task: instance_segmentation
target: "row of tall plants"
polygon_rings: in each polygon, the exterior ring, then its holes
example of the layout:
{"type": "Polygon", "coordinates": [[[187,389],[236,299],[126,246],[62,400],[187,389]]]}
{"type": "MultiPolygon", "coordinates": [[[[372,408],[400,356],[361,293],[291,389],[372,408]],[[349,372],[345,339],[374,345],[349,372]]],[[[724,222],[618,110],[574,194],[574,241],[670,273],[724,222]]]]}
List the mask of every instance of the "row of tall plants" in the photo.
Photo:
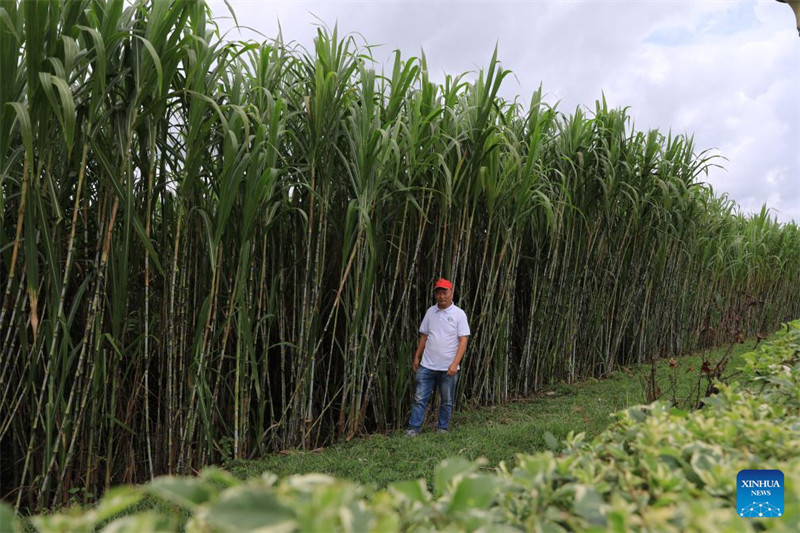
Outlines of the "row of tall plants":
{"type": "Polygon", "coordinates": [[[736,533],[765,531],[795,533],[800,522],[800,456],[796,453],[800,440],[800,321],[793,321],[756,350],[745,354],[735,382],[714,381],[718,392],[703,401],[703,408],[688,412],[659,401],[618,411],[609,427],[592,439],[571,431],[561,443],[548,432],[549,450],[530,455],[521,451],[514,460],[490,470],[482,457],[473,462],[459,456],[444,460],[434,469],[432,479],[400,480],[383,489],[315,473],[280,478],[269,471],[243,481],[222,470],[211,467],[192,477],[163,476],[141,486],[113,488],[96,505],[18,519],[10,506],[0,501],[0,529],[12,533],[183,531],[191,532],[288,531],[394,532],[439,531],[501,531],[679,532],[736,533]],[[772,502],[756,502],[737,486],[740,471],[765,468],[780,472],[780,489],[772,488],[772,502]]]}
{"type": "Polygon", "coordinates": [[[602,99],[591,112],[562,113],[537,91],[524,104],[497,96],[507,75],[494,53],[486,69],[432,80],[424,56],[404,59],[398,51],[384,67],[373,59],[373,47],[322,28],[310,49],[278,39],[260,43],[224,41],[203,2],[90,0],[0,1],[0,343],[0,495],[22,509],[41,509],[80,493],[89,499],[115,483],[142,481],[163,473],[186,473],[225,458],[248,458],[291,446],[315,447],[365,431],[401,427],[408,412],[412,379],[410,360],[433,279],[444,276],[455,282],[456,303],[467,312],[473,331],[458,387],[459,402],[491,403],[534,392],[547,383],[601,375],[654,354],[674,354],[730,340],[732,336],[776,329],[780,322],[800,314],[800,233],[796,224],[781,224],[765,210],[754,216],[743,216],[734,202],[698,181],[713,162],[688,136],[636,130],[625,109],[610,109],[602,99]]]}

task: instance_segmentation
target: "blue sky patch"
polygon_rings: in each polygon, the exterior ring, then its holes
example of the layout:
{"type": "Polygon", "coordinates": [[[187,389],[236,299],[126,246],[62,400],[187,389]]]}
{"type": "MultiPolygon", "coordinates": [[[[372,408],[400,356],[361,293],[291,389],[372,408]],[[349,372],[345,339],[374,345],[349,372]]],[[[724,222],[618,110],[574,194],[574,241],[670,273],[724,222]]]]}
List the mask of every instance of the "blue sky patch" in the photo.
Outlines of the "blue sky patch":
{"type": "Polygon", "coordinates": [[[731,35],[755,26],[756,19],[754,10],[755,2],[740,2],[733,7],[722,12],[708,14],[693,27],[683,26],[676,26],[658,29],[649,34],[644,40],[645,43],[663,46],[680,46],[695,42],[702,35],[731,35]]]}

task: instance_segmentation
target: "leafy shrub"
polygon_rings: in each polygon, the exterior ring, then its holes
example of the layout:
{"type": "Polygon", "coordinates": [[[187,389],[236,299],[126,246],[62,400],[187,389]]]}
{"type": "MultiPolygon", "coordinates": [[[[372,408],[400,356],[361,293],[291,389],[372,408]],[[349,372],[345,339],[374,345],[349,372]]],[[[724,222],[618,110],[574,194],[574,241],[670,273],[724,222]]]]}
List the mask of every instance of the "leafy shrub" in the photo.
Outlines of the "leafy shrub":
{"type": "MultiPolygon", "coordinates": [[[[441,463],[435,472],[432,493],[423,480],[399,482],[381,491],[318,474],[294,476],[279,480],[270,473],[242,482],[222,470],[208,469],[196,478],[163,477],[146,486],[118,488],[108,492],[94,509],[33,517],[29,524],[39,531],[91,531],[101,526],[105,532],[184,529],[189,532],[259,530],[269,531],[318,530],[367,531],[419,530],[632,531],[798,531],[800,515],[800,321],[794,321],[771,342],[746,355],[741,381],[718,387],[720,393],[706,400],[703,408],[689,413],[658,402],[621,411],[608,429],[589,442],[580,434],[570,434],[559,453],[520,454],[513,470],[502,464],[493,474],[480,471],[481,464],[454,457],[441,463]],[[785,513],[781,518],[747,519],[736,515],[736,475],[740,469],[780,469],[785,475],[785,513]],[[133,512],[147,499],[155,501],[150,509],[133,512]]],[[[0,531],[24,527],[8,506],[0,506],[0,531]]]]}

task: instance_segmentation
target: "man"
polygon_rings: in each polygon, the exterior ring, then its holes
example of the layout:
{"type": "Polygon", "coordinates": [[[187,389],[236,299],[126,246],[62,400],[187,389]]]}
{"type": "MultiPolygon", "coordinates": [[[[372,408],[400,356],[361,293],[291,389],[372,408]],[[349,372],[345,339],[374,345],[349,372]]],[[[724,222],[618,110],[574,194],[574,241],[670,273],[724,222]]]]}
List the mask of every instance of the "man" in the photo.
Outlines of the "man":
{"type": "Polygon", "coordinates": [[[415,383],[415,395],[406,436],[413,437],[419,434],[430,398],[435,386],[439,391],[441,403],[439,409],[437,432],[446,432],[449,428],[453,401],[460,363],[465,353],[470,332],[466,314],[453,303],[453,284],[445,279],[439,279],[434,286],[434,294],[437,303],[427,310],[420,327],[420,338],[413,360],[413,369],[416,374],[415,383]]]}

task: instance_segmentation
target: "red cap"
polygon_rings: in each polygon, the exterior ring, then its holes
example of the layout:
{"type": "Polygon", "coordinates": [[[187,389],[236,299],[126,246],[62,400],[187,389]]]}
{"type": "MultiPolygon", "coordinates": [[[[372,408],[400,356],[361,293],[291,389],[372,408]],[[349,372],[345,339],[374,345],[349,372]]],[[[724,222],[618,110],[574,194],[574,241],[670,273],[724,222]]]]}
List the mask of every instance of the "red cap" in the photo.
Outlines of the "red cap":
{"type": "Polygon", "coordinates": [[[441,288],[448,289],[452,289],[453,287],[452,283],[449,281],[443,278],[441,278],[435,282],[434,288],[434,292],[437,289],[441,288]]]}

